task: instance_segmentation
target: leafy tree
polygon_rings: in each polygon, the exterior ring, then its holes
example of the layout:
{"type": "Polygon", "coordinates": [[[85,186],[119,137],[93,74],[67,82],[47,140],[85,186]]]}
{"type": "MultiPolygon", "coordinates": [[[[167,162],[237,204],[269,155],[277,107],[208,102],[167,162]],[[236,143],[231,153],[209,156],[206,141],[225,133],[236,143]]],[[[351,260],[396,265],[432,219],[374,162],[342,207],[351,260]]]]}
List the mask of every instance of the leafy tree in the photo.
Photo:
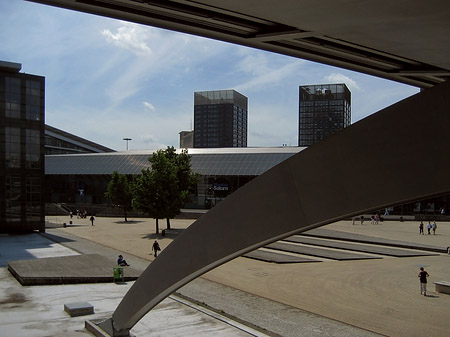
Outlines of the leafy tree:
{"type": "Polygon", "coordinates": [[[133,207],[146,213],[150,216],[156,219],[156,233],[159,233],[159,219],[167,218],[167,229],[170,229],[170,219],[179,214],[181,208],[188,199],[189,193],[194,187],[197,179],[197,175],[191,172],[190,163],[190,158],[185,151],[178,155],[173,147],[169,147],[165,150],[159,150],[152,155],[149,159],[152,165],[151,169],[144,169],[141,176],[137,177],[134,186],[133,207]]]}
{"type": "Polygon", "coordinates": [[[176,180],[173,181],[174,185],[170,192],[170,200],[166,216],[167,220],[167,228],[170,229],[170,219],[179,214],[181,209],[189,199],[190,193],[194,191],[198,178],[198,174],[192,172],[191,167],[191,158],[185,149],[178,155],[173,147],[168,147],[166,151],[166,156],[171,162],[175,164],[176,170],[176,180]]]}
{"type": "Polygon", "coordinates": [[[120,174],[116,171],[114,171],[111,179],[108,185],[105,195],[112,203],[120,205],[123,209],[124,213],[125,222],[127,222],[127,212],[131,209],[132,205],[132,192],[131,185],[128,180],[127,176],[124,174],[120,174]]]}

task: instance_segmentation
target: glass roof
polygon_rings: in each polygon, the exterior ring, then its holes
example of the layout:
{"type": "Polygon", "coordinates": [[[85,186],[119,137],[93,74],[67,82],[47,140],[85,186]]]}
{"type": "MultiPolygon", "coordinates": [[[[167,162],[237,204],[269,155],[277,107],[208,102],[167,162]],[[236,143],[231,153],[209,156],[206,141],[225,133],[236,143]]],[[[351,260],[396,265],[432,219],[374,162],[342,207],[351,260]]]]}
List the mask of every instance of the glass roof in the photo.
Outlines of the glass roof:
{"type": "MultiPolygon", "coordinates": [[[[191,166],[193,171],[202,175],[241,176],[257,176],[304,149],[300,147],[282,147],[280,148],[253,148],[227,149],[194,149],[187,151],[191,156],[191,166]]],[[[148,159],[154,151],[127,151],[123,152],[65,155],[48,155],[45,159],[45,175],[108,175],[116,171],[122,174],[140,174],[142,169],[150,168],[151,165],[148,159]]]]}

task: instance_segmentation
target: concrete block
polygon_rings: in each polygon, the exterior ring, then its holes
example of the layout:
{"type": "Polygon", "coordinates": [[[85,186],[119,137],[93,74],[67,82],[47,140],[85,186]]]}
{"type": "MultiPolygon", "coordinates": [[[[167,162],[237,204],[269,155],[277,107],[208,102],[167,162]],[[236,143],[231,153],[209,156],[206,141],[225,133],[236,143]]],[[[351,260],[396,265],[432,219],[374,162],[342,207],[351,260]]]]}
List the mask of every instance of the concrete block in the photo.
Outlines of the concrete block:
{"type": "Polygon", "coordinates": [[[87,315],[95,313],[94,312],[94,308],[90,303],[86,302],[75,302],[77,303],[72,303],[64,304],[64,310],[69,313],[71,317],[87,315]]]}
{"type": "Polygon", "coordinates": [[[438,281],[440,282],[434,282],[435,286],[435,291],[439,293],[450,294],[450,282],[442,281],[438,281]]]}

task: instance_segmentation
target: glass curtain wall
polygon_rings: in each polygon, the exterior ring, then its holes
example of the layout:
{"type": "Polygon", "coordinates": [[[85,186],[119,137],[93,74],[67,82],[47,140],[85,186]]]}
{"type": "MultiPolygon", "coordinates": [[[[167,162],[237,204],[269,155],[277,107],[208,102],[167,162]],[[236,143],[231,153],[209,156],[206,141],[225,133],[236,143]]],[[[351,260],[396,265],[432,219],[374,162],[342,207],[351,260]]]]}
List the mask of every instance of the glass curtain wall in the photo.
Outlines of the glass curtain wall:
{"type": "Polygon", "coordinates": [[[44,116],[45,82],[44,77],[20,73],[15,64],[9,69],[9,62],[0,62],[0,117],[2,121],[0,128],[0,233],[9,232],[18,232],[38,230],[42,232],[45,231],[45,207],[43,197],[44,165],[44,116]]]}

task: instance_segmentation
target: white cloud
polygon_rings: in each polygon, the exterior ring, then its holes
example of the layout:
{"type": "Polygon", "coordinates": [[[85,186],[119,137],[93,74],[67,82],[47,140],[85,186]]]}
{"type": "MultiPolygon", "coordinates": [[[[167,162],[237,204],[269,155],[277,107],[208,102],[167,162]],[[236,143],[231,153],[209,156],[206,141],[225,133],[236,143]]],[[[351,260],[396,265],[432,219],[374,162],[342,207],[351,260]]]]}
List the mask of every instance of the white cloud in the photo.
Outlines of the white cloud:
{"type": "Polygon", "coordinates": [[[235,85],[236,90],[241,91],[249,90],[252,91],[260,89],[262,87],[274,86],[284,81],[288,77],[292,76],[292,74],[296,72],[302,63],[302,62],[296,60],[278,67],[270,68],[265,57],[246,57],[237,68],[242,71],[249,73],[253,76],[249,80],[246,76],[247,81],[243,83],[235,85]],[[257,62],[261,61],[261,63],[257,62]]]}
{"type": "Polygon", "coordinates": [[[148,55],[152,53],[152,51],[147,43],[148,35],[149,30],[137,25],[123,22],[124,26],[118,27],[115,34],[108,29],[102,30],[102,35],[105,36],[107,42],[112,43],[117,46],[128,50],[137,55],[148,55]]]}
{"type": "Polygon", "coordinates": [[[145,101],[143,102],[142,103],[146,109],[151,110],[149,111],[154,111],[156,110],[154,106],[150,103],[145,101]]]}
{"type": "Polygon", "coordinates": [[[351,89],[361,90],[361,88],[357,83],[356,81],[345,75],[340,73],[333,73],[326,76],[325,77],[325,81],[328,83],[344,83],[351,89]]]}
{"type": "Polygon", "coordinates": [[[146,144],[149,149],[156,149],[163,148],[165,147],[163,143],[162,145],[159,140],[156,136],[148,134],[147,134],[140,137],[142,143],[146,144]]]}
{"type": "Polygon", "coordinates": [[[23,72],[46,76],[46,123],[98,143],[119,150],[125,150],[124,137],[131,137],[130,149],[153,149],[164,148],[168,145],[178,146],[180,130],[191,130],[193,113],[193,92],[203,90],[236,89],[249,98],[249,146],[279,146],[283,144],[296,144],[298,124],[298,85],[326,83],[346,83],[352,91],[352,120],[358,120],[417,91],[415,88],[338,68],[195,36],[37,4],[25,1],[0,1],[0,29],[3,44],[11,48],[0,48],[0,59],[23,63],[23,72]]]}

